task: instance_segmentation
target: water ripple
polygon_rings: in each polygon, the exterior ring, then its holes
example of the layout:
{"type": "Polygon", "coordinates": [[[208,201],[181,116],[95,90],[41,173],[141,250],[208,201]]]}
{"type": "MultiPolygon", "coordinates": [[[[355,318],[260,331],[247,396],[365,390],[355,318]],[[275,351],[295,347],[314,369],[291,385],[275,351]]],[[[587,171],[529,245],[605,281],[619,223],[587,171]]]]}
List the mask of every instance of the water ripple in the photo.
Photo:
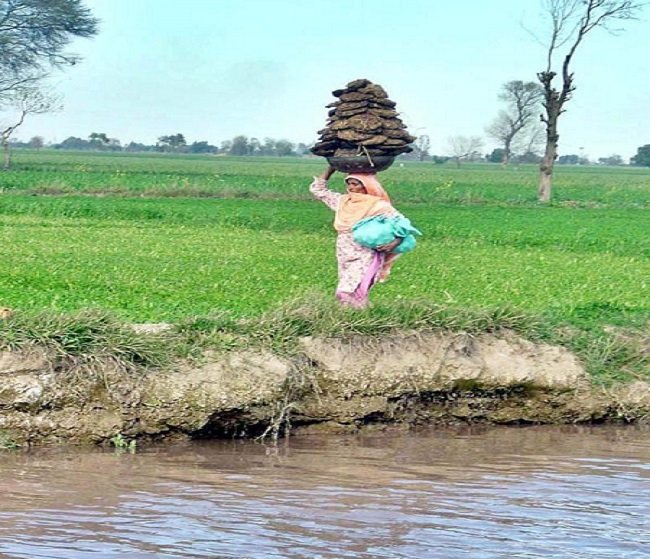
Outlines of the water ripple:
{"type": "Polygon", "coordinates": [[[297,438],[278,448],[240,442],[210,442],[146,448],[133,455],[83,451],[49,451],[0,455],[0,557],[61,559],[300,558],[477,558],[648,559],[650,555],[650,430],[640,428],[536,427],[431,430],[419,433],[339,438],[297,438]]]}

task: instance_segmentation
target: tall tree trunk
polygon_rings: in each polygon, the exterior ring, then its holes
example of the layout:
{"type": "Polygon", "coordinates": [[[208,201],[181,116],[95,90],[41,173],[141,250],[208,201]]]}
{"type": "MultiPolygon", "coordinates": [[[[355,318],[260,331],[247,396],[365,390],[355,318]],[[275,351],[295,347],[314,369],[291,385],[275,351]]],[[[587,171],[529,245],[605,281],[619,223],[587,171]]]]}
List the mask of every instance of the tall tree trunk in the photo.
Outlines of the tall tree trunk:
{"type": "Polygon", "coordinates": [[[551,202],[551,193],[553,182],[553,168],[557,154],[557,144],[559,137],[557,133],[557,122],[553,121],[551,129],[551,123],[546,133],[546,148],[544,151],[544,156],[539,166],[539,188],[537,191],[537,197],[540,202],[551,202]]]}
{"type": "Polygon", "coordinates": [[[503,167],[507,167],[509,163],[511,155],[511,144],[512,138],[510,138],[505,140],[504,147],[504,151],[502,163],[503,167]]]}
{"type": "Polygon", "coordinates": [[[557,121],[562,111],[562,107],[572,90],[571,75],[565,74],[562,92],[558,92],[552,87],[551,83],[556,74],[548,71],[539,73],[538,77],[544,88],[544,107],[547,115],[542,115],[541,119],[546,125],[546,143],[545,152],[540,164],[540,170],[538,192],[538,200],[545,203],[550,202],[552,193],[552,177],[555,160],[557,156],[557,149],[559,137],[557,129],[557,121]]]}
{"type": "Polygon", "coordinates": [[[557,130],[557,123],[558,113],[554,113],[550,115],[547,123],[545,152],[540,165],[540,169],[538,193],[538,200],[541,202],[549,202],[551,198],[552,186],[552,178],[555,161],[557,154],[557,149],[559,137],[557,130]]]}
{"type": "Polygon", "coordinates": [[[11,162],[11,156],[9,143],[8,139],[4,139],[2,143],[3,143],[4,159],[4,164],[3,169],[5,170],[9,170],[11,162]]]}
{"type": "Polygon", "coordinates": [[[549,202],[551,198],[552,182],[552,163],[550,167],[546,164],[547,157],[545,155],[542,161],[540,168],[538,191],[538,200],[545,203],[549,202]]]}

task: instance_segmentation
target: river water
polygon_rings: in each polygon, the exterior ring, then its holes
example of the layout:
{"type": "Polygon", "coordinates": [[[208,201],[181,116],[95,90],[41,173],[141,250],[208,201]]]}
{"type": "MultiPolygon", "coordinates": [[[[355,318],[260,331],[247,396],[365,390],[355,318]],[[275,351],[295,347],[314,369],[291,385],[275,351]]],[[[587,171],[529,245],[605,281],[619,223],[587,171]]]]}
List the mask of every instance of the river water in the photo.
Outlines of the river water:
{"type": "Polygon", "coordinates": [[[207,441],[138,448],[135,454],[111,451],[62,449],[0,453],[0,558],[130,559],[151,558],[501,558],[624,559],[650,558],[650,427],[471,427],[403,433],[387,432],[345,437],[294,437],[275,446],[239,441],[207,441]]]}

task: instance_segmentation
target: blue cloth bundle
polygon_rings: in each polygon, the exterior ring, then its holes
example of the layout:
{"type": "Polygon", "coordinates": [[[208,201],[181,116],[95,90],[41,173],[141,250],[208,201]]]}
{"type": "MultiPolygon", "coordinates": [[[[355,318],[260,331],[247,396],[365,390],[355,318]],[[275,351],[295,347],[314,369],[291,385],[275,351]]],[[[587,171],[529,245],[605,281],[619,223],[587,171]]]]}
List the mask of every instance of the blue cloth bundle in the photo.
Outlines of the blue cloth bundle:
{"type": "Polygon", "coordinates": [[[373,249],[377,247],[392,242],[396,237],[400,237],[404,240],[391,252],[398,253],[403,253],[411,251],[415,248],[416,242],[415,235],[423,234],[413,226],[408,218],[400,215],[394,216],[389,216],[379,215],[362,219],[352,227],[352,232],[354,241],[363,246],[373,249]]]}

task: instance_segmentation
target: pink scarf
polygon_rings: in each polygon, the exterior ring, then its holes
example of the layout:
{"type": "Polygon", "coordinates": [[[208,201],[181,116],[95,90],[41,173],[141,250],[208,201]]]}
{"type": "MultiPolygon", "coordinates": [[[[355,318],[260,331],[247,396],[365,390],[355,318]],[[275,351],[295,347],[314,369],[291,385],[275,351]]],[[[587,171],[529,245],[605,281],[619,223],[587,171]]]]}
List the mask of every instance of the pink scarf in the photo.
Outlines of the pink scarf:
{"type": "Polygon", "coordinates": [[[388,195],[374,174],[350,174],[345,177],[346,182],[350,177],[362,182],[367,194],[355,193],[350,193],[343,195],[340,199],[336,213],[334,223],[334,228],[340,232],[345,232],[350,230],[355,223],[367,217],[375,216],[394,211],[388,195]]]}

